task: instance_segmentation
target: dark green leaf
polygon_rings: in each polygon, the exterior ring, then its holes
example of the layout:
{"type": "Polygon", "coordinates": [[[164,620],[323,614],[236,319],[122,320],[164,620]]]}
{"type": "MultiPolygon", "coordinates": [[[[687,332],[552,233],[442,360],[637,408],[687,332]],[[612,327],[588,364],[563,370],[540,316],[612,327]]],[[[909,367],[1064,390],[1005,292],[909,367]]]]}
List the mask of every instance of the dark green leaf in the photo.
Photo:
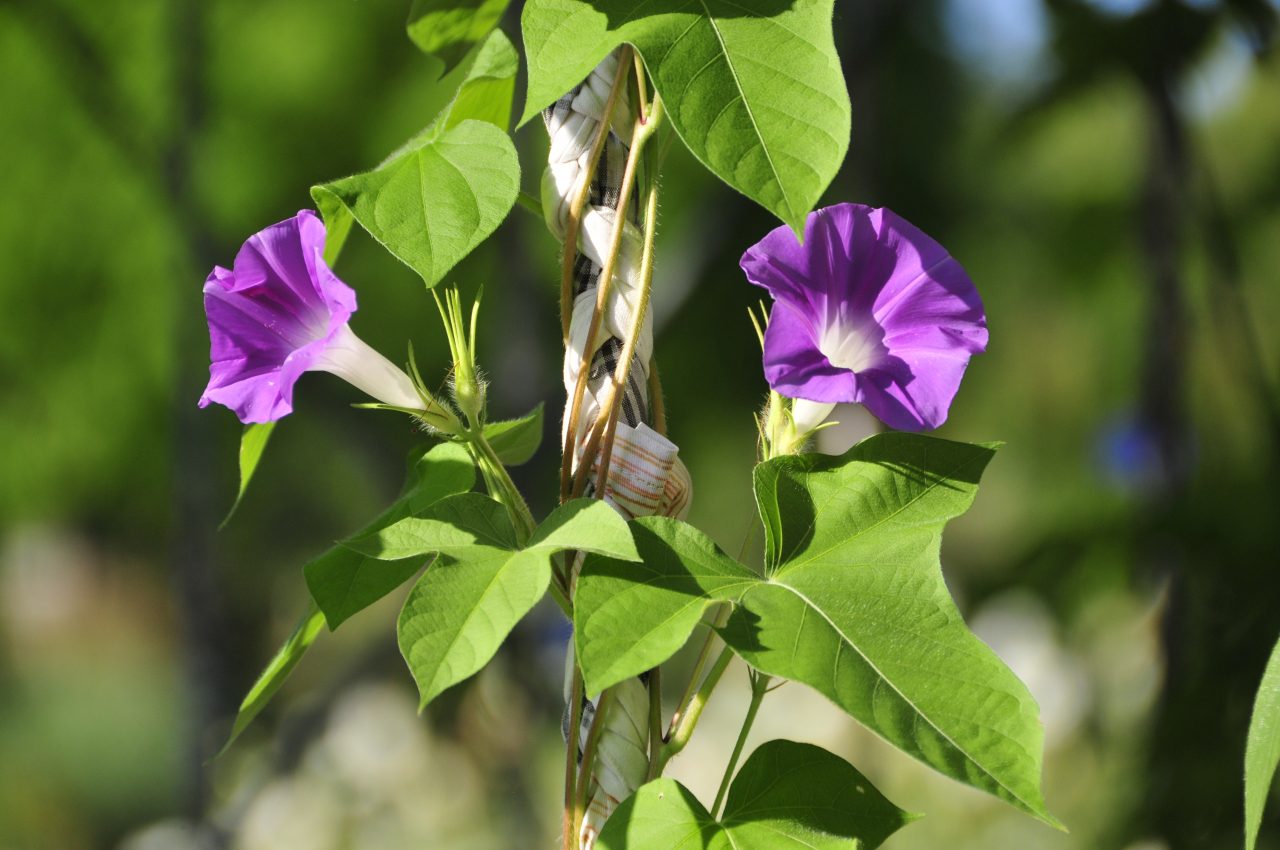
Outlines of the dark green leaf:
{"type": "MultiPolygon", "coordinates": [[[[413,575],[423,565],[424,557],[407,558],[397,561],[386,561],[352,550],[346,545],[338,545],[304,567],[304,573],[311,596],[324,614],[330,629],[335,629],[344,621],[393,590],[413,575]]],[[[441,499],[469,490],[475,483],[475,466],[467,452],[458,445],[445,442],[413,460],[405,489],[394,504],[352,538],[365,537],[405,517],[421,513],[441,499]]]]}
{"type": "Polygon", "coordinates": [[[753,753],[732,782],[723,817],[718,823],[689,791],[671,779],[661,779],[644,786],[609,818],[598,840],[599,850],[871,850],[915,817],[897,808],[851,765],[819,747],[782,740],[766,742],[753,753]]]}
{"type": "Polygon", "coordinates": [[[462,59],[471,47],[489,34],[497,26],[510,0],[413,0],[407,26],[408,35],[423,52],[440,57],[449,69],[462,59]]]}
{"type": "Polygon", "coordinates": [[[989,792],[1052,825],[1059,825],[1044,805],[1040,790],[1042,731],[1035,702],[1019,679],[966,627],[947,590],[940,568],[939,545],[944,525],[971,505],[981,472],[995,452],[993,447],[950,442],[917,435],[892,433],[870,438],[839,458],[816,455],[780,458],[766,463],[756,476],[757,498],[771,535],[770,547],[783,560],[768,579],[746,590],[722,634],[734,650],[760,671],[808,683],[899,748],[953,778],[989,792]]]}
{"type": "Polygon", "coordinates": [[[484,435],[505,466],[518,466],[530,460],[536,452],[541,442],[544,424],[544,404],[539,403],[533,412],[521,418],[488,423],[483,428],[484,435]]]}
{"type": "Polygon", "coordinates": [[[1276,643],[1266,668],[1256,698],[1247,740],[1245,762],[1245,850],[1254,850],[1265,805],[1280,758],[1280,643],[1276,643]]]}
{"type": "Polygon", "coordinates": [[[575,648],[582,667],[587,693],[593,694],[666,661],[684,645],[708,606],[716,601],[736,599],[748,587],[758,582],[760,578],[724,554],[706,535],[691,526],[673,519],[647,516],[630,523],[641,564],[592,555],[584,562],[575,593],[575,648]]]}
{"type": "Polygon", "coordinates": [[[522,124],[581,81],[610,50],[625,42],[637,47],[665,103],[669,119],[689,149],[722,180],[772,211],[797,231],[838,170],[849,146],[850,105],[832,35],[833,0],[630,0],[529,0],[521,15],[530,77],[522,124]]]}
{"type": "Polygon", "coordinates": [[[259,424],[251,424],[246,426],[242,434],[239,455],[240,482],[236,498],[219,528],[225,527],[235,513],[245,493],[268,442],[269,438],[277,423],[270,422],[259,424]]]}
{"type": "Polygon", "coordinates": [[[230,735],[219,754],[224,753],[255,718],[272,698],[319,634],[324,625],[324,617],[312,602],[294,631],[277,652],[241,703],[230,735]]]}

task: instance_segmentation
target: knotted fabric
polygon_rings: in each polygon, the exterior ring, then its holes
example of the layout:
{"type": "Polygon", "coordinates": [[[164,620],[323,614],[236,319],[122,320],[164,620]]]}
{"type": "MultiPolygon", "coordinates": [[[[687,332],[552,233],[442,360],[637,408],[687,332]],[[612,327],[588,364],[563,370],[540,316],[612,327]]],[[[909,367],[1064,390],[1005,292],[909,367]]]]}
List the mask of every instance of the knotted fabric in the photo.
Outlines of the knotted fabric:
{"type": "MultiPolygon", "coordinates": [[[[572,441],[574,471],[581,462],[584,442],[611,396],[609,391],[639,304],[641,258],[644,239],[640,217],[641,180],[624,210],[619,210],[620,192],[635,121],[628,85],[623,85],[610,116],[604,114],[619,67],[621,49],[608,55],[587,78],[543,113],[551,144],[542,184],[542,204],[549,229],[561,241],[565,241],[570,205],[588,179],[591,184],[579,227],[573,270],[573,303],[563,374],[568,399],[561,436],[566,438],[578,375],[587,363],[588,375],[572,441]],[[600,281],[618,217],[623,217],[622,239],[610,289],[594,339],[587,339],[600,281]],[[594,137],[606,119],[610,129],[594,171],[590,162],[594,137]]],[[[674,443],[651,428],[652,414],[648,387],[653,349],[652,319],[646,310],[619,403],[619,419],[602,498],[627,519],[647,515],[685,517],[690,503],[691,481],[674,443]]],[[[582,850],[590,850],[610,813],[644,781],[648,763],[648,693],[641,679],[631,679],[614,687],[593,762],[588,807],[578,839],[582,850]]],[[[585,701],[577,739],[583,748],[599,701],[585,701]]],[[[588,479],[590,492],[600,492],[598,451],[588,479]]]]}

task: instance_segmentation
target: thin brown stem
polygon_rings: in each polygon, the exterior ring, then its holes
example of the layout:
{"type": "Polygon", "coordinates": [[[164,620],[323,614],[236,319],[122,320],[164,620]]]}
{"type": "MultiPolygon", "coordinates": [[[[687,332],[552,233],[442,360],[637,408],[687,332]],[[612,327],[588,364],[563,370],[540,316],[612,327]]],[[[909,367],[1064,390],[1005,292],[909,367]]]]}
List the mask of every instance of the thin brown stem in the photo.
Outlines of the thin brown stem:
{"type": "Polygon", "coordinates": [[[610,132],[613,113],[618,99],[625,85],[630,67],[627,57],[633,49],[625,45],[619,59],[617,70],[603,113],[605,119],[601,121],[593,139],[581,182],[571,199],[567,214],[564,246],[561,270],[561,298],[560,302],[563,340],[568,344],[572,310],[573,293],[572,288],[574,263],[577,255],[577,240],[580,229],[582,212],[588,198],[594,173],[606,140],[610,132]]]}
{"type": "Polygon", "coordinates": [[[634,314],[606,399],[584,447],[573,489],[575,496],[585,489],[586,473],[594,464],[596,452],[602,453],[597,476],[597,496],[602,499],[607,490],[608,475],[620,406],[632,360],[648,309],[652,285],[654,246],[659,192],[658,184],[655,179],[649,188],[646,202],[644,243],[640,273],[640,289],[634,314]]]}
{"type": "Polygon", "coordinates": [[[650,400],[650,411],[654,430],[661,435],[667,436],[667,428],[665,404],[656,358],[650,358],[648,388],[650,400]]]}
{"type": "Polygon", "coordinates": [[[596,301],[583,346],[582,357],[570,406],[563,450],[561,474],[561,500],[568,500],[575,489],[572,473],[578,424],[590,369],[590,358],[612,287],[615,268],[620,251],[626,220],[625,210],[630,200],[644,143],[650,134],[644,125],[636,122],[619,191],[619,197],[610,244],[596,285],[596,301]]]}

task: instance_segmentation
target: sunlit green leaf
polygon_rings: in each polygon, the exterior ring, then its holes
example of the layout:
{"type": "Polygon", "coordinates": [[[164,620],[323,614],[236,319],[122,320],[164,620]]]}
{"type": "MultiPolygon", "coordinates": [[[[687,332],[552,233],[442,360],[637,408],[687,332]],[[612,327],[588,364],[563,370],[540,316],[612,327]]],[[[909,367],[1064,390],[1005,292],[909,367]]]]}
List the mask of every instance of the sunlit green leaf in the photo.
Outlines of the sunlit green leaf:
{"type": "Polygon", "coordinates": [[[526,548],[548,552],[571,550],[589,552],[627,561],[637,561],[640,557],[633,541],[631,529],[615,510],[598,499],[579,498],[559,506],[540,524],[531,537],[526,548]]]}
{"type": "Polygon", "coordinates": [[[994,448],[891,432],[868,439],[840,458],[816,455],[780,458],[763,464],[756,474],[757,500],[782,562],[768,578],[744,592],[722,635],[737,652],[760,671],[808,683],[894,745],[949,776],[991,793],[1056,827],[1039,791],[1043,733],[1035,701],[1020,680],[966,627],[943,581],[939,558],[940,537],[946,522],[968,509],[994,448]]]}
{"type": "Polygon", "coordinates": [[[1247,850],[1254,849],[1265,805],[1280,758],[1280,641],[1272,652],[1258,690],[1248,734],[1245,761],[1245,846],[1247,850]]]}
{"type": "Polygon", "coordinates": [[[580,499],[559,507],[534,532],[526,548],[516,551],[515,534],[502,506],[487,497],[471,494],[445,499],[423,518],[407,519],[351,545],[384,557],[400,557],[409,552],[439,552],[441,557],[426,571],[412,589],[399,618],[397,630],[400,648],[418,685],[422,707],[447,688],[474,674],[488,662],[517,623],[543,597],[552,578],[552,555],[567,549],[604,552],[619,558],[638,558],[627,525],[611,508],[598,500],[580,499]]]}
{"type": "Polygon", "coordinates": [[[517,552],[478,545],[461,557],[443,558],[429,568],[411,591],[399,618],[397,629],[399,645],[418,686],[422,708],[444,690],[476,673],[492,658],[508,634],[545,593],[551,578],[550,558],[540,552],[517,552]]]}
{"type": "Polygon", "coordinates": [[[540,402],[533,412],[521,418],[488,423],[483,428],[484,435],[505,466],[521,465],[532,458],[541,443],[544,424],[544,405],[540,402]]]}
{"type": "Polygon", "coordinates": [[[496,27],[510,0],[413,0],[407,25],[408,35],[420,49],[443,59],[447,67],[451,67],[462,59],[471,46],[485,37],[496,27]]]}
{"type": "Polygon", "coordinates": [[[460,76],[455,96],[428,128],[428,133],[442,133],[467,120],[485,121],[505,131],[509,129],[514,95],[515,78],[519,68],[519,57],[509,39],[500,31],[494,31],[468,55],[468,59],[445,79],[454,81],[460,76]]]}
{"type": "Polygon", "coordinates": [[[345,541],[344,546],[353,551],[385,561],[419,558],[436,553],[463,558],[472,550],[497,548],[514,549],[516,544],[515,534],[505,508],[490,497],[477,493],[463,493],[443,499],[418,515],[403,518],[391,524],[345,541]]]}
{"type": "Polygon", "coordinates": [[[244,496],[268,442],[269,438],[277,422],[246,425],[242,434],[239,452],[239,464],[240,480],[237,495],[220,528],[225,527],[235,513],[244,496]]]}
{"type": "Polygon", "coordinates": [[[849,763],[816,746],[775,739],[760,746],[745,763],[731,785],[722,819],[717,821],[688,790],[672,779],[660,779],[644,786],[608,819],[596,845],[602,850],[871,850],[914,818],[893,805],[849,763]]]}
{"type": "Polygon", "coordinates": [[[324,617],[312,602],[295,629],[263,671],[240,705],[231,733],[221,752],[225,752],[256,717],[273,697],[324,627],[324,617]]]}
{"type": "Polygon", "coordinates": [[[811,685],[896,746],[947,775],[991,793],[1055,826],[1040,793],[1042,731],[1035,702],[1019,679],[966,627],[945,586],[938,553],[944,524],[968,509],[993,448],[896,433],[871,437],[841,457],[807,455],[775,459],[756,468],[756,496],[766,530],[767,576],[758,577],[736,564],[697,531],[671,520],[645,519],[632,523],[643,565],[616,564],[600,558],[587,558],[576,595],[576,647],[590,692],[662,662],[680,647],[710,604],[727,601],[734,609],[721,635],[736,652],[760,671],[811,685]]]}
{"type": "Polygon", "coordinates": [[[396,257],[420,274],[428,286],[434,286],[451,268],[494,231],[513,206],[519,187],[519,168],[515,150],[507,134],[518,61],[513,46],[500,31],[495,31],[470,53],[468,59],[440,84],[452,95],[425,128],[373,170],[313,187],[311,193],[332,235],[326,247],[326,260],[332,264],[353,218],[396,257]]]}
{"type": "Polygon", "coordinates": [[[715,174],[798,230],[838,170],[848,149],[851,120],[850,104],[832,34],[833,0],[692,0],[528,0],[521,17],[530,79],[521,124],[583,80],[607,53],[624,42],[636,46],[665,102],[669,119],[689,149],[715,174]]]}
{"type": "Polygon", "coordinates": [[[429,287],[436,285],[446,273],[497,228],[514,204],[519,185],[519,168],[514,146],[505,132],[486,122],[465,121],[442,134],[418,140],[373,171],[316,187],[312,193],[332,194],[377,241],[421,276],[429,287]]]}
{"type": "MultiPolygon", "coordinates": [[[[396,588],[420,569],[425,559],[419,556],[393,561],[382,560],[353,550],[346,545],[337,545],[305,566],[304,573],[309,591],[332,629],[396,588]]],[[[475,484],[475,467],[468,453],[457,444],[445,443],[436,446],[412,462],[405,490],[392,506],[352,538],[361,538],[409,516],[417,515],[445,497],[470,490],[475,484]]]]}
{"type": "Polygon", "coordinates": [[[724,554],[706,535],[690,525],[668,518],[644,517],[630,523],[641,564],[591,555],[584,562],[575,593],[575,646],[588,694],[599,694],[603,689],[664,663],[684,645],[708,606],[717,601],[737,599],[746,588],[759,581],[759,577],[724,554]]]}

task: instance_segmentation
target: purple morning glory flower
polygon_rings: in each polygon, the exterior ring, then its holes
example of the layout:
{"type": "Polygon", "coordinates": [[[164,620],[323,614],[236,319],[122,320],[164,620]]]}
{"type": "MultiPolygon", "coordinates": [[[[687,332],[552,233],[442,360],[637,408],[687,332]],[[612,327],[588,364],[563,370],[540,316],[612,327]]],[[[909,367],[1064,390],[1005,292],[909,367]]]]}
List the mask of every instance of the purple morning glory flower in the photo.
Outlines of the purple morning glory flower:
{"type": "Polygon", "coordinates": [[[769,384],[781,395],[822,403],[858,402],[892,428],[915,431],[941,426],[972,354],[984,352],[988,337],[982,301],[964,270],[939,244],[890,210],[842,203],[810,213],[801,245],[788,227],[778,227],[745,253],[740,264],[750,282],[768,290],[775,301],[764,337],[764,371],[769,384]]]}
{"type": "Polygon", "coordinates": [[[325,227],[313,211],[303,210],[294,217],[268,227],[244,242],[230,270],[216,266],[203,287],[211,344],[210,380],[199,403],[203,408],[213,401],[232,409],[243,423],[260,423],[277,420],[292,412],[293,386],[305,371],[322,370],[336,374],[383,403],[415,409],[424,406],[409,376],[353,334],[347,322],[357,309],[355,293],[324,262],[325,227]]]}

